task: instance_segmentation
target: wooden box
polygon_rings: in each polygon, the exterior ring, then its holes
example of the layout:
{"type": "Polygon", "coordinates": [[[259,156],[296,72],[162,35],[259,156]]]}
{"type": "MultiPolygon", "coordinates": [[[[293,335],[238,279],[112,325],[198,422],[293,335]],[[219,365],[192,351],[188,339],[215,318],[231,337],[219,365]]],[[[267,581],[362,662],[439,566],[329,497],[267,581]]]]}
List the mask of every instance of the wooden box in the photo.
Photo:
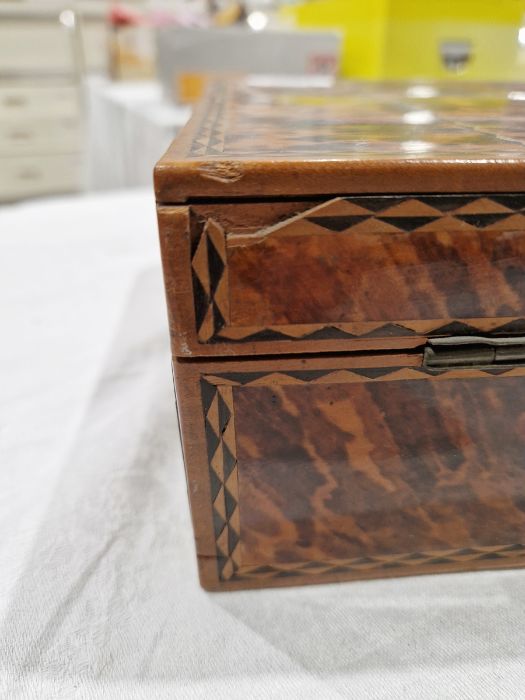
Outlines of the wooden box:
{"type": "Polygon", "coordinates": [[[156,166],[155,183],[177,398],[201,581],[208,590],[232,589],[522,565],[525,561],[525,298],[525,92],[511,85],[339,85],[332,89],[273,89],[218,81],[181,136],[156,166]]]}

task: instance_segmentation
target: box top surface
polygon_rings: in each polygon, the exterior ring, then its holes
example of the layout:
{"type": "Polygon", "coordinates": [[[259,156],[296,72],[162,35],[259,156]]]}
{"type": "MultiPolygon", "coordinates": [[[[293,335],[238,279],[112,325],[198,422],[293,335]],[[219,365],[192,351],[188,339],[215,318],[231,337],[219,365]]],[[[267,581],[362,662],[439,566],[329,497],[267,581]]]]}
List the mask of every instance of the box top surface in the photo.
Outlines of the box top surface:
{"type": "Polygon", "coordinates": [[[258,86],[248,79],[234,82],[220,81],[213,84],[189,123],[157,165],[155,176],[157,201],[164,203],[182,202],[195,198],[279,197],[320,194],[517,191],[525,191],[525,86],[506,84],[339,83],[329,88],[282,88],[258,86]]]}

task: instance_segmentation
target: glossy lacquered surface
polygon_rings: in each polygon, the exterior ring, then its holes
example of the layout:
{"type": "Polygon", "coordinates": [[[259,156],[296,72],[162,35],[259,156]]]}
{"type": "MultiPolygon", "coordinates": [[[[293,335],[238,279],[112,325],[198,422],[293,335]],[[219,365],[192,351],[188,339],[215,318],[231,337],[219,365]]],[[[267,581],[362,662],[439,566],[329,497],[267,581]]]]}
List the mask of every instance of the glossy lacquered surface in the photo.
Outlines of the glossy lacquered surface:
{"type": "Polygon", "coordinates": [[[361,351],[421,345],[427,337],[455,334],[490,334],[524,333],[525,327],[525,195],[516,193],[492,194],[430,194],[335,197],[321,202],[311,200],[230,205],[213,203],[161,208],[161,239],[175,355],[184,356],[335,351],[361,351]]]}
{"type": "Polygon", "coordinates": [[[345,84],[329,90],[275,90],[219,81],[185,130],[158,165],[155,174],[162,257],[184,452],[201,580],[206,589],[218,590],[524,565],[525,559],[525,402],[525,369],[519,356],[515,366],[453,363],[433,370],[423,363],[425,346],[437,337],[490,335],[501,339],[525,334],[525,90],[509,85],[345,84]]]}
{"type": "Polygon", "coordinates": [[[157,201],[174,203],[196,196],[216,196],[225,197],[305,194],[422,191],[421,178],[426,179],[424,191],[497,191],[522,189],[525,172],[525,91],[518,85],[476,83],[472,84],[341,83],[329,89],[283,89],[254,87],[246,82],[216,83],[181,138],[177,139],[156,168],[157,201]],[[490,163],[493,178],[484,167],[490,163]]]}
{"type": "Polygon", "coordinates": [[[427,370],[416,355],[382,358],[348,358],[176,364],[185,445],[203,582],[213,588],[319,581],[518,565],[525,561],[525,502],[523,493],[525,437],[525,368],[427,370]],[[191,490],[198,483],[198,493],[191,490]]]}

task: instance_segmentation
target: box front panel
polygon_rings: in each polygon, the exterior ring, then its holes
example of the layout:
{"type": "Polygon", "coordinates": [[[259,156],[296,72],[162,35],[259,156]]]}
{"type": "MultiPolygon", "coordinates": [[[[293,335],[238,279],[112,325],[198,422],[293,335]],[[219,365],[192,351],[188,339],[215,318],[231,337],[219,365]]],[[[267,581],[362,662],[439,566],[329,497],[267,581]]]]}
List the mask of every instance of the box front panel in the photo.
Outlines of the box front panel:
{"type": "Polygon", "coordinates": [[[525,216],[503,214],[442,216],[437,209],[418,203],[427,216],[403,216],[402,211],[418,208],[416,201],[390,206],[382,216],[364,212],[364,207],[346,199],[325,205],[258,238],[252,235],[232,234],[226,237],[226,250],[229,272],[229,325],[234,329],[254,325],[267,327],[325,323],[343,324],[348,332],[357,334],[369,327],[381,331],[381,324],[401,322],[417,330],[424,320],[426,330],[434,331],[447,320],[517,316],[525,314],[525,233],[523,228],[525,216]]]}
{"type": "Polygon", "coordinates": [[[203,373],[200,380],[210,485],[210,522],[214,535],[218,587],[277,585],[281,582],[299,583],[524,564],[525,555],[525,368],[429,370],[422,367],[340,367],[328,367],[322,361],[306,370],[292,369],[203,373]]]}
{"type": "Polygon", "coordinates": [[[174,232],[167,226],[161,236],[174,338],[183,338],[183,342],[174,342],[175,355],[263,354],[381,349],[388,347],[415,347],[424,338],[454,334],[508,334],[525,332],[525,194],[493,194],[489,195],[425,195],[336,197],[323,202],[306,201],[245,204],[196,204],[189,207],[184,231],[174,232]],[[169,293],[173,278],[177,280],[178,293],[169,293]]]}

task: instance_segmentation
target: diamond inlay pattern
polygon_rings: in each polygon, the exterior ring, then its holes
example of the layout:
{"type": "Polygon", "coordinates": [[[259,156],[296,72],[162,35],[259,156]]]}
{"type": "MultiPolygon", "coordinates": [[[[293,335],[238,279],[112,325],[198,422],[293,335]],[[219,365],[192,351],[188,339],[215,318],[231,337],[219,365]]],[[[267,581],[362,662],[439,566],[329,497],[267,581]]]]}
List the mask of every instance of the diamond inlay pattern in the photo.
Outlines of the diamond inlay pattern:
{"type": "Polygon", "coordinates": [[[515,559],[525,557],[525,543],[511,543],[506,545],[412,552],[393,555],[360,557],[351,559],[267,564],[243,566],[241,561],[238,468],[235,440],[233,386],[263,386],[279,384],[336,384],[354,382],[398,381],[420,379],[431,381],[456,378],[473,379],[492,375],[525,376],[525,367],[500,367],[493,369],[428,369],[421,367],[364,367],[350,369],[328,370],[308,370],[265,372],[229,372],[201,377],[201,388],[208,453],[214,531],[219,579],[223,581],[282,578],[328,574],[355,574],[377,570],[408,569],[478,561],[515,559]]]}
{"type": "MultiPolygon", "coordinates": [[[[365,338],[382,338],[419,335],[432,336],[451,334],[474,335],[485,332],[496,334],[525,332],[525,319],[518,317],[508,317],[496,319],[418,319],[411,321],[322,324],[313,324],[239,327],[229,325],[230,308],[228,284],[228,268],[225,230],[212,219],[208,219],[202,229],[192,255],[192,264],[194,303],[198,337],[201,343],[245,342],[287,340],[331,340],[365,338]]],[[[440,231],[460,231],[500,232],[525,230],[525,194],[510,194],[481,195],[428,195],[340,197],[321,204],[315,208],[274,227],[268,235],[275,237],[318,235],[323,232],[345,236],[355,233],[368,234],[405,232],[410,234],[440,231]]]]}
{"type": "Polygon", "coordinates": [[[209,464],[209,471],[213,516],[213,523],[217,554],[217,560],[220,578],[224,580],[230,579],[238,568],[240,551],[239,538],[238,481],[235,439],[235,424],[233,410],[232,386],[216,386],[202,379],[201,386],[209,464]]]}

